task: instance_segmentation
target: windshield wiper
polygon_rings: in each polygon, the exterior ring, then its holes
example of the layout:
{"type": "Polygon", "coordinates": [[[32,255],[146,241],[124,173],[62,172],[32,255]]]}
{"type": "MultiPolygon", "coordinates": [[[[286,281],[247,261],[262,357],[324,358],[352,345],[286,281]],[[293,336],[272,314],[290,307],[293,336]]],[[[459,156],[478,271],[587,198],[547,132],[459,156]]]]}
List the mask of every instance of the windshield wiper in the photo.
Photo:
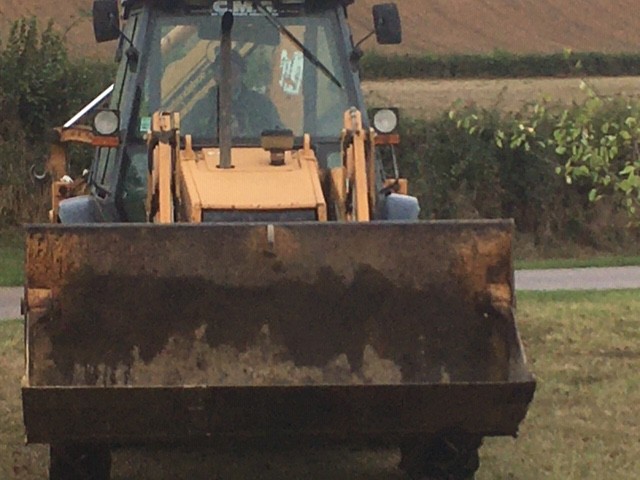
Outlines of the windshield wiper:
{"type": "Polygon", "coordinates": [[[341,83],[335,76],[311,51],[307,49],[302,42],[296,38],[294,34],[289,31],[271,12],[263,6],[260,0],[253,0],[254,7],[264,14],[271,24],[276,28],[292,42],[298,47],[305,57],[308,60],[328,77],[338,88],[343,89],[343,87],[341,83]]]}

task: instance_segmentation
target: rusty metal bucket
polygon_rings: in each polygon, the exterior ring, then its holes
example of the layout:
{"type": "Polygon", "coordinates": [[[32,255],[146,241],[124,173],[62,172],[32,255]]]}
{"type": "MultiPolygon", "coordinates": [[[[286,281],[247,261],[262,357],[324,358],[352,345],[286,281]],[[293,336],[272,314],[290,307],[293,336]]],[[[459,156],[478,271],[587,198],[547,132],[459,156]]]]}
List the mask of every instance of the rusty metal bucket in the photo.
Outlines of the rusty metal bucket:
{"type": "Polygon", "coordinates": [[[515,434],[533,395],[535,383],[527,368],[514,319],[513,269],[511,257],[512,221],[435,222],[346,224],[328,223],[275,224],[31,226],[27,228],[26,305],[27,375],[22,393],[28,442],[105,442],[113,445],[152,442],[286,437],[355,442],[394,442],[409,435],[422,435],[453,428],[481,435],[515,434]]]}

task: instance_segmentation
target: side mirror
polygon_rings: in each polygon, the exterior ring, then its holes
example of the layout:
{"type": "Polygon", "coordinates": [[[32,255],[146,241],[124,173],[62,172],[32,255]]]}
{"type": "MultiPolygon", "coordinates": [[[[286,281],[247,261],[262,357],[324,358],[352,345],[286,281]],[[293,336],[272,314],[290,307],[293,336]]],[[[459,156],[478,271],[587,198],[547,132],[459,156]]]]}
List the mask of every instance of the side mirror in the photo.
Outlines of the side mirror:
{"type": "Polygon", "coordinates": [[[120,36],[120,23],[118,5],[118,0],[94,0],[93,7],[93,23],[95,39],[99,43],[118,39],[120,36]]]}
{"type": "Polygon", "coordinates": [[[375,32],[378,43],[382,45],[400,44],[402,41],[402,32],[400,15],[396,4],[392,3],[373,5],[373,15],[375,32]]]}

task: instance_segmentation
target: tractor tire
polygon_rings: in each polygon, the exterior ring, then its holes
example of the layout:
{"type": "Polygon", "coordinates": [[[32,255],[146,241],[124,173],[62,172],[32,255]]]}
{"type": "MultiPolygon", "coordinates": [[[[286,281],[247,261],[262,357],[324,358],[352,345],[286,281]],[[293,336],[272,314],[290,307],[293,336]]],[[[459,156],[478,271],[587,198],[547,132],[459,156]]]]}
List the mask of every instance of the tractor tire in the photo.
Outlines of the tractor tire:
{"type": "Polygon", "coordinates": [[[109,480],[111,471],[111,454],[109,448],[104,446],[90,445],[50,445],[50,454],[49,480],[109,480]]]}
{"type": "Polygon", "coordinates": [[[411,480],[473,480],[479,467],[479,456],[478,452],[482,442],[482,438],[477,436],[460,434],[448,434],[435,437],[425,440],[408,440],[401,445],[401,461],[399,467],[406,472],[411,480]]]}

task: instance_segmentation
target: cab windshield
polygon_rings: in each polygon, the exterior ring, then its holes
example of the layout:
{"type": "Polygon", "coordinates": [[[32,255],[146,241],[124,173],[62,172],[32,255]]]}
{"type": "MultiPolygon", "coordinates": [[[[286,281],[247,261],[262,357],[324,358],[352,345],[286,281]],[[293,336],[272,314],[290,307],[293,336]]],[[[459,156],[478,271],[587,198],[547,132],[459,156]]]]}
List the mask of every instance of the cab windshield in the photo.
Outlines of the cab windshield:
{"type": "MultiPolygon", "coordinates": [[[[335,12],[330,10],[310,15],[299,16],[273,11],[273,15],[329,70],[333,78],[304,56],[302,51],[265,16],[255,11],[235,14],[232,35],[232,136],[247,143],[257,142],[263,130],[291,129],[298,138],[308,132],[315,138],[338,138],[342,127],[343,112],[349,108],[345,71],[346,61],[335,40],[339,34],[335,12]]],[[[181,116],[181,134],[192,134],[195,143],[217,144],[219,104],[221,13],[204,15],[160,15],[152,22],[147,72],[138,122],[140,134],[149,130],[151,114],[158,110],[179,112],[181,116]]]]}

